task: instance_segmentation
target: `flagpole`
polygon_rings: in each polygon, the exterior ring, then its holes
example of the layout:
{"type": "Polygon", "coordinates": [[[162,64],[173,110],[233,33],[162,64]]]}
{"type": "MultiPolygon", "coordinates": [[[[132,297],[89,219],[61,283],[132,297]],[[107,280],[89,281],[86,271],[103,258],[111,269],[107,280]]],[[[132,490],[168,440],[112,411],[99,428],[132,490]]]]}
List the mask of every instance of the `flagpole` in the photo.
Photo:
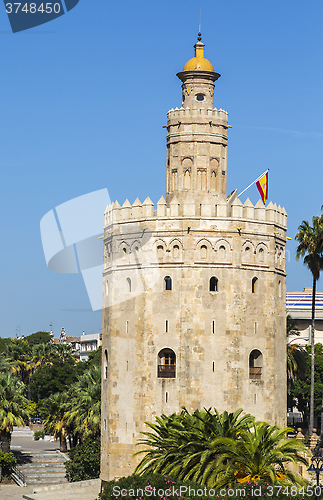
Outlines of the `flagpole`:
{"type": "Polygon", "coordinates": [[[268,169],[255,180],[245,189],[237,196],[239,197],[247,190],[262,177],[270,170],[268,169]]]}

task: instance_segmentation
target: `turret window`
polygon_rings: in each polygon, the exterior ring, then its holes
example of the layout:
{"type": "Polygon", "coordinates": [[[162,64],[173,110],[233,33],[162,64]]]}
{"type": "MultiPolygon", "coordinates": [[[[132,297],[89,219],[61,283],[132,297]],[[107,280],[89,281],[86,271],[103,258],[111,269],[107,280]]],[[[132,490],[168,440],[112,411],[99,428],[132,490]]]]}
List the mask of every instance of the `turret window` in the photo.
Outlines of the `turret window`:
{"type": "Polygon", "coordinates": [[[200,248],[201,255],[201,259],[204,260],[206,260],[207,256],[207,249],[206,245],[202,245],[200,248]]]}
{"type": "Polygon", "coordinates": [[[164,251],[164,247],[162,245],[158,245],[157,248],[157,255],[158,259],[163,259],[164,251]]]}
{"type": "Polygon", "coordinates": [[[203,94],[197,94],[196,96],[196,100],[199,101],[204,101],[205,97],[203,94]]]}
{"type": "Polygon", "coordinates": [[[175,259],[179,258],[180,249],[178,245],[177,244],[173,246],[173,258],[175,259]]]}

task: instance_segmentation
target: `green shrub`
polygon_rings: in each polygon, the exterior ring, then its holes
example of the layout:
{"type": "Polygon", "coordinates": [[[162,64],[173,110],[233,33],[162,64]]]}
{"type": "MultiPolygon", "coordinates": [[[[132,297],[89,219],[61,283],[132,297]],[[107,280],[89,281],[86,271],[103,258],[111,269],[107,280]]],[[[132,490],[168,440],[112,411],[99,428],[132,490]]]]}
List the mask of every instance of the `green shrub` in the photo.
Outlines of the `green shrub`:
{"type": "Polygon", "coordinates": [[[6,453],[4,453],[0,448],[0,466],[5,467],[6,467],[15,463],[16,463],[17,460],[12,452],[6,453]]]}
{"type": "Polygon", "coordinates": [[[9,470],[10,465],[14,464],[17,460],[12,452],[6,453],[4,453],[0,448],[0,480],[2,475],[6,476],[10,474],[10,468],[9,470]]]}
{"type": "Polygon", "coordinates": [[[143,500],[225,500],[232,499],[269,500],[274,498],[277,500],[300,500],[312,496],[314,499],[316,493],[321,494],[318,498],[323,498],[323,488],[316,491],[314,485],[302,488],[290,485],[288,486],[272,486],[265,483],[237,483],[229,488],[221,488],[217,490],[208,487],[204,487],[194,482],[177,480],[165,475],[157,474],[135,475],[123,477],[116,481],[111,481],[106,484],[102,492],[99,496],[99,500],[134,500],[138,499],[143,500]]]}
{"type": "Polygon", "coordinates": [[[70,461],[65,462],[66,472],[66,478],[71,482],[98,478],[100,473],[100,440],[98,439],[94,440],[88,437],[84,442],[71,449],[69,453],[70,461]]]}
{"type": "Polygon", "coordinates": [[[39,430],[34,432],[34,440],[44,439],[45,435],[45,432],[41,430],[39,430]]]}

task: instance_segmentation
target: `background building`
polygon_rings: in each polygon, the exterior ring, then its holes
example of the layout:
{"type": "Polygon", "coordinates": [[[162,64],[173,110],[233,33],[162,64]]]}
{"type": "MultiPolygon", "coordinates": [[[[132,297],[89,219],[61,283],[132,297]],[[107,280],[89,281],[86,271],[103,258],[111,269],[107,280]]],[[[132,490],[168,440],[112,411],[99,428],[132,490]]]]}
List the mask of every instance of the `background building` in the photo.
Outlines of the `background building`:
{"type": "Polygon", "coordinates": [[[87,334],[86,335],[83,331],[83,335],[79,338],[79,346],[80,360],[88,360],[88,355],[92,352],[98,349],[101,344],[102,335],[101,333],[87,334]]]}
{"type": "MultiPolygon", "coordinates": [[[[310,344],[310,335],[312,311],[312,288],[308,287],[309,288],[304,288],[302,292],[288,292],[286,295],[286,305],[287,313],[296,321],[295,325],[300,332],[299,336],[290,337],[289,341],[303,346],[310,344]]],[[[315,343],[323,343],[323,292],[316,292],[315,309],[315,335],[314,337],[315,343]]]]}
{"type": "Polygon", "coordinates": [[[132,206],[127,199],[121,208],[117,201],[106,209],[104,234],[103,325],[102,436],[101,477],[104,481],[131,473],[139,459],[132,458],[146,421],[154,421],[155,416],[177,412],[184,406],[189,410],[215,407],[220,411],[233,411],[241,407],[259,419],[284,426],[286,419],[285,249],[286,235],[286,211],[270,202],[266,208],[260,200],[254,207],[248,199],[243,205],[235,192],[226,195],[228,112],[213,107],[214,83],[220,76],[204,56],[204,45],[200,39],[195,45],[195,57],[188,61],[178,76],[182,83],[182,108],[170,110],[167,115],[166,198],[161,197],[156,207],[148,197],[143,203],[137,198],[132,206]]]}

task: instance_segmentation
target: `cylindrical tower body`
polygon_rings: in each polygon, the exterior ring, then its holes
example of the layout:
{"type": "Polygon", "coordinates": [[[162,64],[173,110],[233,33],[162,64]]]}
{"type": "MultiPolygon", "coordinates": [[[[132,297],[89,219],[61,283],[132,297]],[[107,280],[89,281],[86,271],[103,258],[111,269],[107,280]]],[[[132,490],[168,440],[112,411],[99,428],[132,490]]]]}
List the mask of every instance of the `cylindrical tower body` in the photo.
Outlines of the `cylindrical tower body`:
{"type": "Polygon", "coordinates": [[[182,105],[189,103],[190,107],[169,111],[167,125],[167,203],[162,196],[156,208],[148,197],[143,204],[138,199],[131,205],[127,200],[121,208],[117,202],[108,208],[105,215],[104,244],[103,319],[102,442],[101,479],[105,481],[132,473],[140,458],[132,458],[146,421],[154,421],[155,416],[177,412],[184,406],[189,410],[215,407],[220,411],[234,411],[240,407],[261,420],[280,425],[285,425],[286,404],[285,319],[285,271],[286,211],[270,203],[266,208],[260,200],[254,207],[248,199],[243,206],[234,193],[226,197],[227,112],[210,109],[215,71],[210,79],[210,67],[196,56],[182,72],[183,90],[193,89],[182,105]],[[204,93],[207,106],[193,96],[204,93]],[[189,71],[201,73],[193,78],[189,71]],[[190,172],[190,184],[185,176],[190,172]],[[203,65],[200,70],[193,65],[203,65]]]}

